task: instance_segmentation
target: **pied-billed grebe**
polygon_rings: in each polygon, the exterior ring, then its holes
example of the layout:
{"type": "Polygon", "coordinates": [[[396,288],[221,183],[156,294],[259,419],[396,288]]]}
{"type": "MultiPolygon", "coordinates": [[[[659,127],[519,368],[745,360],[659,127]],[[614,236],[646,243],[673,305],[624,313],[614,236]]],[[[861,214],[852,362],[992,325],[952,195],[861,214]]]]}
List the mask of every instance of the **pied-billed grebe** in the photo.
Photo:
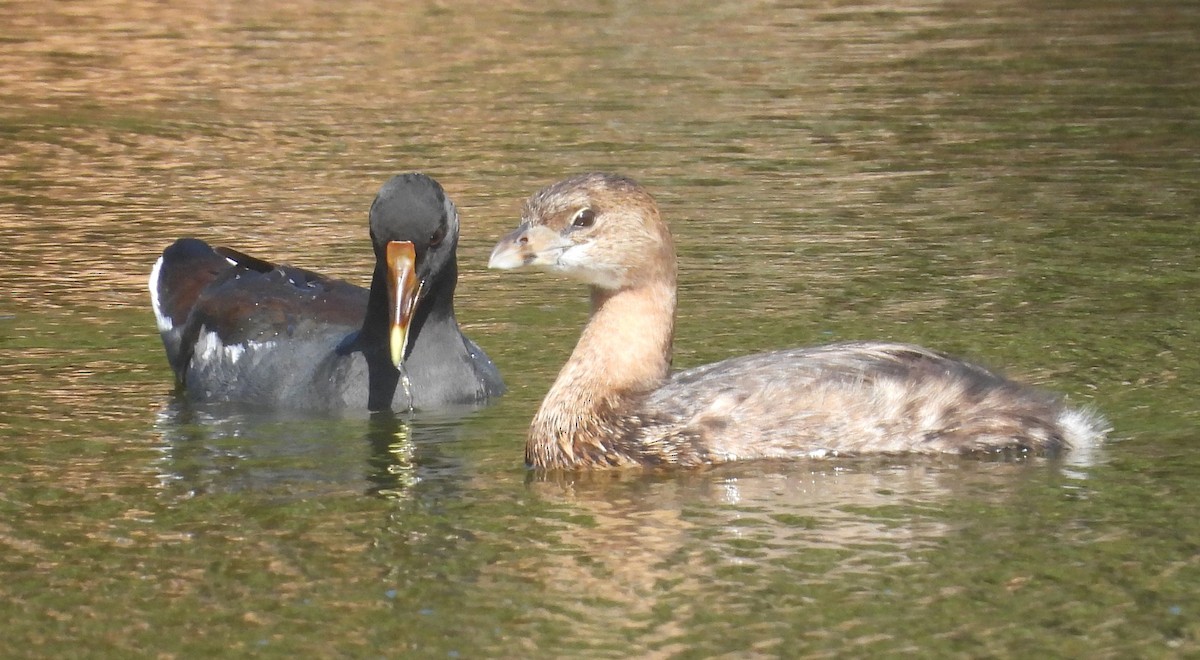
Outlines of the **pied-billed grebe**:
{"type": "Polygon", "coordinates": [[[227,248],[213,248],[198,239],[180,239],[165,250],[151,271],[149,287],[158,325],[177,382],[193,400],[242,403],[263,407],[333,409],[426,409],[484,402],[505,392],[500,375],[488,356],[459,330],[452,303],[457,278],[456,249],[460,226],[456,209],[437,182],[423,174],[396,175],[384,184],[370,208],[369,222],[376,263],[370,290],[305,270],[269,263],[227,248]]]}
{"type": "Polygon", "coordinates": [[[633,180],[615,175],[594,173],[571,177],[537,192],[526,202],[520,226],[495,246],[489,263],[494,269],[532,267],[573,276],[591,286],[592,311],[580,339],[533,420],[526,448],[526,461],[537,469],[710,464],[743,459],[813,457],[878,453],[963,453],[1010,449],[1049,452],[1097,443],[1107,431],[1103,420],[1083,410],[1066,407],[1057,396],[1013,382],[975,365],[914,345],[879,342],[854,342],[749,355],[670,374],[676,287],[676,260],[671,235],[651,195],[633,180]]]}

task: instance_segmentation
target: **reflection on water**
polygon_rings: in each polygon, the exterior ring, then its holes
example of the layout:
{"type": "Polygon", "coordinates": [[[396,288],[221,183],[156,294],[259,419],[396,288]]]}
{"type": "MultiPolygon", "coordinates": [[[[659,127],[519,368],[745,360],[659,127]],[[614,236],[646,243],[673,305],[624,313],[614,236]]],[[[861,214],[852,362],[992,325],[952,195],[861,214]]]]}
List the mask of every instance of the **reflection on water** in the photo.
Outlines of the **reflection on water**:
{"type": "Polygon", "coordinates": [[[238,406],[199,404],[174,396],[156,417],[155,427],[161,437],[160,482],[165,491],[193,496],[215,493],[234,493],[246,490],[306,497],[322,493],[359,492],[403,499],[417,483],[427,480],[454,483],[470,478],[462,460],[444,455],[439,447],[460,440],[460,415],[442,413],[414,418],[388,412],[342,417],[320,416],[294,411],[261,410],[238,406]]]}
{"type": "Polygon", "coordinates": [[[221,656],[879,656],[1191,656],[1200,648],[1196,437],[1198,272],[1200,9],[1194,2],[823,2],[393,3],[12,0],[0,6],[0,472],[0,612],[7,624],[0,655],[221,656]],[[539,478],[520,466],[527,423],[577,336],[587,305],[577,285],[485,271],[490,245],[514,223],[524,195],[571,172],[616,169],[643,181],[656,195],[681,250],[677,368],[758,350],[852,337],[911,341],[962,354],[1098,407],[1116,426],[1116,442],[1085,462],[880,461],[730,466],[698,473],[539,478]],[[366,210],[381,181],[405,170],[425,170],[443,183],[463,214],[457,317],[503,371],[512,392],[497,405],[457,419],[292,417],[188,406],[174,399],[144,285],[155,256],[178,236],[191,235],[364,284],[370,270],[366,210]]]}
{"type": "MultiPolygon", "coordinates": [[[[673,648],[720,649],[731,639],[749,638],[781,653],[778,635],[814,616],[813,608],[839,607],[830,597],[857,600],[866,595],[855,592],[894,574],[930,572],[931,556],[962,533],[963,521],[950,522],[945,513],[956,501],[969,502],[978,510],[1020,510],[1023,487],[1048,478],[1075,500],[1088,490],[1078,475],[1057,477],[1061,464],[1054,460],[1005,461],[876,459],[860,461],[833,461],[816,465],[748,464],[669,476],[609,473],[531,477],[530,488],[555,508],[541,514],[548,537],[530,541],[536,550],[488,566],[482,588],[503,593],[514,580],[533,581],[556,616],[571,622],[579,648],[603,648],[615,638],[633,639],[639,649],[673,648]]],[[[1079,542],[1071,538],[1073,522],[1069,517],[1059,519],[1051,533],[1069,545],[1079,542]]],[[[992,563],[997,558],[980,556],[979,562],[992,563]]],[[[962,565],[946,588],[961,577],[962,565]]]]}
{"type": "Polygon", "coordinates": [[[686,582],[674,588],[699,595],[716,576],[700,567],[748,568],[780,562],[829,561],[821,552],[842,554],[844,561],[824,566],[801,580],[837,581],[847,572],[869,570],[873,566],[904,562],[943,533],[946,526],[921,512],[949,495],[946,469],[921,465],[892,465],[843,463],[777,471],[766,465],[680,476],[669,480],[646,478],[640,483],[603,483],[603,477],[569,483],[538,483],[537,492],[550,500],[569,503],[576,516],[588,516],[588,525],[569,525],[559,542],[566,551],[538,560],[538,574],[551,589],[581,589],[590,595],[621,601],[629,612],[647,613],[657,604],[656,584],[686,582]],[[593,560],[580,566],[579,555],[593,560]],[[861,550],[847,556],[846,549],[861,550]]]}
{"type": "MultiPolygon", "coordinates": [[[[635,581],[648,588],[676,569],[662,560],[673,556],[694,534],[701,533],[712,559],[737,564],[753,559],[782,560],[819,550],[871,549],[900,563],[944,533],[947,528],[932,515],[947,499],[965,494],[1004,498],[1016,482],[1058,462],[1045,459],[1018,462],[957,459],[942,461],[882,459],[833,461],[799,465],[756,463],[678,475],[554,475],[533,480],[533,490],[549,501],[569,503],[574,511],[591,517],[590,526],[572,526],[562,542],[593,555],[619,573],[638,572],[642,577],[635,581]]],[[[861,561],[868,567],[880,559],[870,552],[853,558],[840,569],[850,570],[861,561]]],[[[824,574],[824,579],[837,579],[837,575],[824,574]]]]}

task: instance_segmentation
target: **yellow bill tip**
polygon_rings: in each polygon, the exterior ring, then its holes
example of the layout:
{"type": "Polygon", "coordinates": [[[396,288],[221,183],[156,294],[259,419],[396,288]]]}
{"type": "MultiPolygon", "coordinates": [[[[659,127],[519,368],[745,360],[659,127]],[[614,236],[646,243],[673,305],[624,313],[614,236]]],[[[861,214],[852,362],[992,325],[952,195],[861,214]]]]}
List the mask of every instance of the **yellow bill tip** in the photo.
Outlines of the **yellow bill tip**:
{"type": "Polygon", "coordinates": [[[397,325],[391,326],[390,339],[390,353],[393,364],[399,369],[402,364],[404,359],[407,339],[407,328],[397,325]]]}

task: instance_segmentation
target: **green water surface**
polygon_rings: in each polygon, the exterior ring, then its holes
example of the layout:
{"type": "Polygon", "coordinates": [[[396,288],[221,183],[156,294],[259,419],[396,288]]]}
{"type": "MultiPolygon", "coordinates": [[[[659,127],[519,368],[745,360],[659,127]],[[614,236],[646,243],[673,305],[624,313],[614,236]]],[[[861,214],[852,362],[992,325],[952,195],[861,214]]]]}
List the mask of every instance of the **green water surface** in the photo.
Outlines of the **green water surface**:
{"type": "Polygon", "coordinates": [[[1188,657],[1200,654],[1200,368],[1194,356],[1200,323],[1200,6],[1193,2],[798,2],[332,3],[34,2],[0,2],[0,468],[0,655],[7,657],[1188,657]],[[1013,461],[883,459],[749,464],[670,474],[536,475],[521,464],[525,427],[586,320],[586,293],[573,281],[485,270],[490,245],[516,224],[524,196],[567,173],[615,169],[647,184],[673,227],[681,258],[676,367],[777,347],[868,337],[916,342],[967,356],[1101,410],[1116,432],[1097,454],[1013,461]],[[366,284],[370,267],[365,215],[375,190],[395,171],[423,170],[441,181],[462,212],[458,318],[500,366],[511,391],[499,404],[470,415],[320,417],[192,407],[176,399],[144,287],[153,259],[175,237],[191,235],[366,284]]]}

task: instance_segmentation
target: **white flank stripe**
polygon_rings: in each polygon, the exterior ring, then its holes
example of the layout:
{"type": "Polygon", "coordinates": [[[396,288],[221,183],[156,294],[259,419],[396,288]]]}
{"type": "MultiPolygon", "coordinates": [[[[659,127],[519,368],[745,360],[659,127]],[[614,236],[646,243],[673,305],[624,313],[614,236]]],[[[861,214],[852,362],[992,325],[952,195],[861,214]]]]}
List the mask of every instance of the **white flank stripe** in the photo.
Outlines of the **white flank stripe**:
{"type": "Polygon", "coordinates": [[[148,283],[152,306],[156,319],[158,330],[162,333],[167,333],[173,329],[173,324],[170,318],[163,313],[159,299],[158,285],[160,272],[163,262],[163,258],[161,255],[155,263],[150,274],[148,283]]]}

